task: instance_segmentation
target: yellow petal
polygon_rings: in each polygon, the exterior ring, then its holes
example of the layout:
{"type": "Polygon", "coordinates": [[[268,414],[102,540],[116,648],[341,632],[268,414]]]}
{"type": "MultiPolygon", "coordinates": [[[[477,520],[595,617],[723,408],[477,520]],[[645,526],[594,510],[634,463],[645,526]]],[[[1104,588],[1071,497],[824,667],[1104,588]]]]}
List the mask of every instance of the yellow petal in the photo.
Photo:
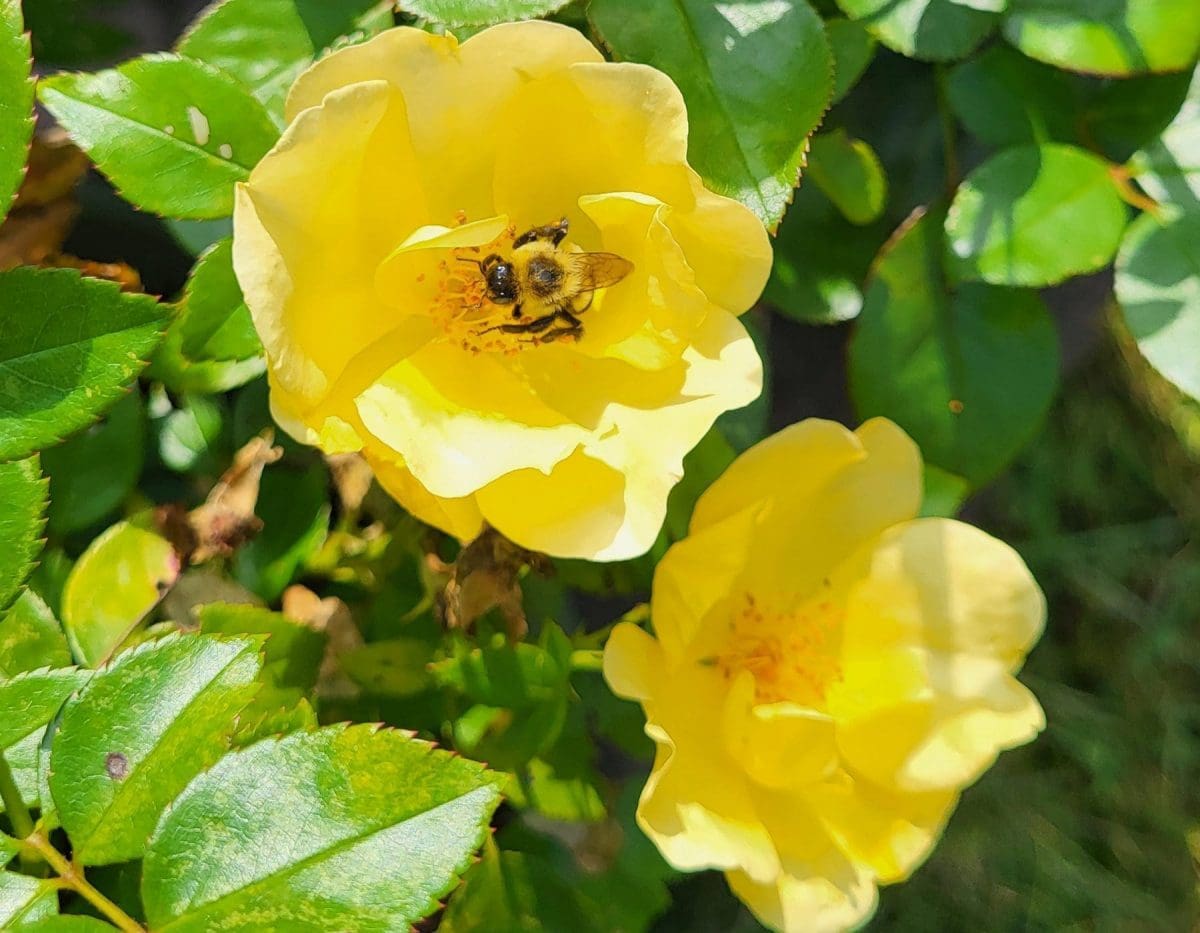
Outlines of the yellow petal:
{"type": "Polygon", "coordinates": [[[810,419],[778,432],[741,455],[700,499],[692,519],[692,530],[699,530],[729,514],[757,504],[764,514],[751,561],[758,590],[763,593],[800,595],[814,593],[839,563],[893,524],[913,518],[919,507],[922,483],[919,450],[897,426],[880,418],[869,422],[853,433],[833,422],[810,419]]]}
{"type": "Polygon", "coordinates": [[[291,125],[277,145],[254,169],[248,182],[238,187],[234,219],[234,267],[279,388],[298,397],[293,407],[306,408],[317,404],[351,358],[395,326],[395,313],[376,298],[371,283],[374,261],[399,239],[373,224],[374,211],[386,209],[388,221],[402,228],[421,212],[420,192],[408,194],[403,206],[391,206],[392,196],[378,186],[370,165],[387,148],[394,171],[403,176],[412,162],[403,107],[386,84],[378,81],[349,86],[331,94],[325,106],[309,111],[291,125]]]}
{"type": "Polygon", "coordinates": [[[380,485],[410,513],[421,521],[440,529],[464,542],[471,541],[483,531],[483,519],[473,497],[455,498],[438,498],[427,491],[401,463],[382,459],[367,449],[364,455],[371,466],[380,485]]]}
{"type": "Polygon", "coordinates": [[[758,878],[772,878],[779,872],[779,859],[770,836],[758,812],[751,787],[710,726],[719,718],[725,684],[712,670],[693,665],[671,671],[671,691],[664,691],[647,709],[647,734],[657,742],[656,760],[638,805],[638,824],[671,864],[684,871],[706,868],[741,869],[758,878]]]}
{"type": "Polygon", "coordinates": [[[743,672],[732,686],[726,701],[722,729],[726,746],[731,757],[739,762],[750,777],[764,787],[780,790],[795,790],[822,780],[832,772],[838,760],[834,721],[828,716],[790,703],[756,703],[754,677],[748,672],[743,672]]]}
{"type": "Polygon", "coordinates": [[[499,237],[509,225],[505,214],[457,226],[425,225],[414,231],[387,256],[376,269],[374,283],[381,299],[411,314],[426,314],[436,295],[437,281],[436,266],[439,261],[447,258],[454,249],[484,246],[499,237]]]}
{"type": "Polygon", "coordinates": [[[635,192],[690,211],[694,197],[686,165],[687,119],[681,93],[666,75],[647,66],[627,63],[581,63],[524,84],[508,101],[501,120],[508,126],[539,125],[547,114],[571,114],[571,132],[556,134],[553,146],[502,146],[496,154],[494,185],[497,204],[512,215],[517,225],[543,223],[564,215],[572,223],[572,236],[587,250],[597,249],[594,228],[578,205],[580,196],[619,192],[635,192]]]}
{"type": "MultiPolygon", "coordinates": [[[[505,105],[523,84],[578,62],[601,62],[601,55],[576,29],[541,21],[503,24],[479,33],[460,46],[454,36],[435,36],[414,28],[389,29],[368,42],[342,49],[323,59],[299,78],[289,94],[287,113],[290,120],[342,86],[363,81],[385,80],[403,96],[409,110],[412,144],[418,156],[420,170],[413,180],[428,192],[431,218],[448,224],[458,209],[475,218],[496,214],[491,188],[492,170],[499,149],[538,150],[545,147],[525,145],[525,137],[514,138],[512,125],[504,122],[505,105]]],[[[555,217],[545,217],[531,223],[547,223],[555,217]]]]}
{"type": "Polygon", "coordinates": [[[1020,556],[1006,544],[969,525],[946,519],[925,519],[903,524],[887,531],[867,558],[867,575],[854,589],[846,626],[846,650],[877,648],[886,645],[915,645],[939,652],[972,654],[1005,662],[1011,670],[1017,670],[1044,628],[1046,600],[1020,556]]]}
{"type": "Polygon", "coordinates": [[[666,661],[658,642],[641,628],[629,622],[623,622],[616,626],[610,634],[605,646],[603,665],[604,677],[609,686],[617,695],[636,700],[643,700],[653,695],[656,682],[662,677],[666,661]]]}
{"type": "Polygon", "coordinates": [[[807,795],[810,804],[843,853],[854,862],[868,867],[881,883],[892,883],[909,877],[933,849],[958,799],[956,790],[921,793],[901,793],[882,789],[866,781],[854,779],[843,773],[835,779],[810,788],[807,795]]]}
{"type": "Polygon", "coordinates": [[[770,883],[757,883],[744,872],[727,872],[726,876],[731,889],[766,927],[785,933],[837,933],[858,928],[873,916],[877,902],[877,888],[869,871],[834,855],[815,864],[795,866],[770,883]]]}
{"type": "Polygon", "coordinates": [[[829,708],[838,725],[838,744],[847,766],[881,786],[911,792],[959,789],[975,781],[995,760],[1001,751],[1029,742],[1044,726],[1044,716],[1036,700],[1009,672],[1002,662],[969,655],[943,655],[916,649],[893,649],[867,655],[848,655],[843,662],[843,682],[830,691],[829,708]]]}
{"type": "Polygon", "coordinates": [[[390,369],[355,400],[360,417],[371,434],[396,454],[419,481],[435,496],[454,498],[468,496],[500,477],[525,469],[547,474],[587,438],[586,430],[543,406],[498,359],[486,354],[473,355],[444,343],[432,344],[390,369]]]}

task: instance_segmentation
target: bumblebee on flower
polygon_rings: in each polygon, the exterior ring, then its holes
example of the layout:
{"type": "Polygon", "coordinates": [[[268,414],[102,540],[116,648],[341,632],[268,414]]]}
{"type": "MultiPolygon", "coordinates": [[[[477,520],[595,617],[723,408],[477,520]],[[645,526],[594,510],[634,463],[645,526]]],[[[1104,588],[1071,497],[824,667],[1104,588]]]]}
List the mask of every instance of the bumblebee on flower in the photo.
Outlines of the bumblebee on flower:
{"type": "Polygon", "coordinates": [[[607,62],[579,32],[550,22],[496,26],[465,41],[402,27],[328,56],[299,78],[288,99],[288,131],[239,189],[235,218],[235,268],[268,358],[272,412],[290,434],[329,453],[359,451],[370,461],[381,484],[419,518],[468,541],[487,523],[524,547],[558,556],[614,561],[646,552],[662,527],[668,492],[682,474],[682,459],[723,411],[750,403],[761,391],[761,362],[738,316],[759,298],[772,255],[763,225],[743,205],[707,190],[686,162],[687,118],[681,95],[667,76],[647,66],[607,62]],[[555,143],[514,140],[511,127],[536,127],[555,143]]]}

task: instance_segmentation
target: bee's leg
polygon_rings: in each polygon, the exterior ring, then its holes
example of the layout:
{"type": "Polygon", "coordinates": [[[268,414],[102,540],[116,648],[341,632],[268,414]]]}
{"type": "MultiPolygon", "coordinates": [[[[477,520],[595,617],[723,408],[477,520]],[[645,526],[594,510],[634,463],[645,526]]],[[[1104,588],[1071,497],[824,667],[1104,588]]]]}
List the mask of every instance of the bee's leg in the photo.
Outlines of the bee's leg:
{"type": "Polygon", "coordinates": [[[513,334],[530,333],[538,333],[545,330],[553,324],[559,317],[559,312],[555,312],[527,322],[518,324],[501,324],[485,329],[479,333],[484,334],[494,331],[513,334]]]}
{"type": "Polygon", "coordinates": [[[511,315],[514,320],[520,320],[522,316],[523,312],[523,306],[521,302],[517,302],[514,307],[511,315]]]}
{"type": "Polygon", "coordinates": [[[581,339],[583,332],[583,328],[581,323],[578,322],[574,325],[570,325],[554,328],[541,335],[536,339],[541,343],[549,343],[554,342],[563,337],[569,337],[575,340],[581,339]]]}
{"type": "Polygon", "coordinates": [[[514,240],[513,247],[515,249],[536,241],[548,241],[554,246],[558,246],[567,235],[569,228],[569,220],[564,217],[554,224],[538,227],[534,227],[522,234],[514,240]]]}

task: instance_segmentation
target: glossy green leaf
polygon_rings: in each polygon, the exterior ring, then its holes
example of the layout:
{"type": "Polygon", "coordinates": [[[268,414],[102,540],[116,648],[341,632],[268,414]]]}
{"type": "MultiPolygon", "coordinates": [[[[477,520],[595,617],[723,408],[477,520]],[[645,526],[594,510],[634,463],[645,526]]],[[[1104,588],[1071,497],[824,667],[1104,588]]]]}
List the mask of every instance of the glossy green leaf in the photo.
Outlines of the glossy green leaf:
{"type": "Polygon", "coordinates": [[[499,850],[490,845],[483,858],[466,874],[462,888],[453,897],[439,927],[442,933],[474,933],[481,930],[503,930],[509,933],[538,933],[545,930],[577,931],[581,933],[600,933],[601,927],[596,919],[597,909],[582,896],[576,888],[558,875],[550,864],[531,854],[499,850]]]}
{"type": "Polygon", "coordinates": [[[941,212],[916,215],[880,255],[850,351],[851,389],[860,417],[884,416],[893,419],[918,442],[927,461],[978,486],[995,476],[1036,433],[1055,393],[1058,370],[1058,349],[1055,328],[1041,299],[1034,292],[967,283],[949,294],[941,272],[943,237],[941,212]]]}
{"type": "Polygon", "coordinates": [[[157,533],[128,522],[121,522],[108,529],[91,543],[75,564],[67,578],[62,597],[62,620],[75,657],[86,666],[95,667],[105,663],[137,628],[175,582],[180,572],[180,562],[171,544],[157,533]]]}
{"type": "Polygon", "coordinates": [[[688,105],[690,162],[714,189],[743,201],[770,229],[775,227],[789,204],[803,162],[807,139],[820,122],[832,96],[833,57],[820,19],[804,0],[783,0],[779,2],[711,4],[703,0],[678,0],[672,3],[646,3],[641,0],[591,0],[589,17],[617,57],[647,63],[669,74],[680,88],[688,105]]]}
{"type": "Polygon", "coordinates": [[[1192,0],[1010,0],[1003,35],[1027,56],[1074,71],[1118,76],[1148,72],[1178,71],[1191,66],[1200,54],[1200,6],[1192,0]]]}
{"type": "Polygon", "coordinates": [[[887,199],[887,182],[883,167],[873,149],[866,142],[848,137],[843,130],[838,129],[825,133],[816,134],[812,139],[809,157],[808,178],[824,191],[845,217],[853,223],[861,225],[869,224],[882,214],[887,199]]]}
{"type": "Polygon", "coordinates": [[[872,261],[890,231],[886,223],[877,223],[866,229],[850,223],[819,188],[806,182],[802,185],[774,243],[775,259],[763,299],[787,317],[809,324],[834,324],[850,320],[858,315],[862,306],[862,288],[872,261]]]}
{"type": "Polygon", "coordinates": [[[237,580],[267,601],[274,601],[294,579],[306,560],[320,548],[328,533],[330,510],[327,470],[319,463],[302,470],[293,469],[284,464],[269,469],[264,474],[256,510],[264,525],[260,534],[238,553],[234,565],[234,573],[237,580]]]}
{"type": "Polygon", "coordinates": [[[859,21],[840,18],[826,19],[825,26],[834,61],[834,85],[832,103],[837,103],[847,95],[869,65],[875,53],[877,41],[859,21]]]}
{"type": "Polygon", "coordinates": [[[0,832],[0,867],[7,865],[20,851],[22,847],[18,841],[4,833],[0,832]]]}
{"type": "Polygon", "coordinates": [[[922,60],[941,61],[960,59],[971,53],[987,36],[999,21],[998,14],[958,3],[953,0],[837,0],[839,6],[850,17],[859,21],[886,46],[906,56],[922,60]]]}
{"type": "Polygon", "coordinates": [[[164,465],[177,472],[185,473],[191,472],[216,476],[222,471],[231,455],[226,405],[223,398],[195,394],[179,399],[180,406],[172,410],[157,425],[159,455],[164,465]]]}
{"type": "Polygon", "coordinates": [[[7,930],[25,929],[26,925],[56,915],[58,911],[57,887],[49,880],[36,878],[7,871],[0,871],[0,928],[7,930]]]}
{"type": "Polygon", "coordinates": [[[293,929],[403,929],[432,912],[469,863],[500,797],[496,785],[480,764],[446,754],[397,731],[364,725],[336,726],[261,742],[228,755],[187,787],[160,822],[145,857],[142,892],[149,925],[174,931],[293,929]]]}
{"type": "Polygon", "coordinates": [[[1200,213],[1184,213],[1162,221],[1148,214],[1139,217],[1130,227],[1116,264],[1116,291],[1126,322],[1142,353],[1159,372],[1185,393],[1200,400],[1200,213]]]}
{"type": "Polygon", "coordinates": [[[221,217],[232,213],[235,184],[248,178],[249,172],[279,137],[277,127],[261,104],[237,81],[210,65],[172,55],[154,54],[124,63],[119,68],[92,74],[63,74],[44,80],[39,87],[40,100],[130,202],[143,209],[170,217],[200,219],[221,217]]]}
{"type": "Polygon", "coordinates": [[[62,824],[71,838],[74,858],[84,864],[107,864],[140,858],[162,811],[197,774],[214,764],[227,749],[237,715],[252,697],[260,666],[259,639],[171,636],[121,654],[109,667],[97,672],[65,707],[51,751],[49,785],[62,824]]]}
{"type": "Polygon", "coordinates": [[[86,680],[88,673],[72,668],[50,669],[19,674],[11,679],[0,683],[0,709],[6,713],[0,720],[0,751],[12,771],[18,789],[26,803],[35,808],[38,804],[38,750],[47,724],[53,719],[68,697],[86,680]]]}
{"type": "Polygon", "coordinates": [[[1189,102],[1164,132],[1131,158],[1130,165],[1139,185],[1158,201],[1168,203],[1192,212],[1200,212],[1200,101],[1189,102]]]}
{"type": "Polygon", "coordinates": [[[48,667],[59,668],[70,666],[72,660],[62,627],[43,600],[28,588],[0,618],[0,677],[7,678],[20,673],[48,667]]]}
{"type": "Polygon", "coordinates": [[[23,923],[20,928],[23,933],[112,933],[114,927],[94,917],[83,915],[61,914],[42,918],[32,922],[23,923]]]}
{"type": "Polygon", "coordinates": [[[243,360],[259,355],[262,348],[233,270],[232,253],[232,238],[226,238],[216,244],[202,256],[194,270],[187,286],[184,309],[178,320],[182,352],[191,360],[243,360]]]}
{"type": "Polygon", "coordinates": [[[79,276],[75,271],[22,268],[0,273],[0,365],[7,376],[0,384],[0,460],[15,459],[51,445],[91,423],[123,395],[159,339],[171,311],[148,296],[125,294],[113,283],[79,276]]]}
{"type": "Polygon", "coordinates": [[[1106,162],[1073,146],[1047,145],[1012,148],[991,158],[968,176],[957,192],[946,219],[950,273],[961,280],[980,280],[999,285],[1044,286],[1105,267],[1115,256],[1129,213],[1118,193],[1106,162]]]}
{"type": "Polygon", "coordinates": [[[360,31],[371,22],[370,12],[382,8],[386,11],[391,5],[377,0],[217,0],[194,23],[179,41],[177,51],[182,55],[214,65],[243,83],[273,112],[281,115],[288,90],[295,79],[317,56],[319,52],[342,36],[360,31]]]}
{"type": "Polygon", "coordinates": [[[41,534],[44,526],[44,514],[47,504],[48,486],[41,473],[38,456],[0,464],[0,543],[0,611],[10,606],[20,593],[34,567],[36,559],[43,546],[41,534]]]}
{"type": "Polygon", "coordinates": [[[144,462],[146,425],[141,392],[133,391],[115,405],[104,420],[77,433],[61,444],[42,452],[42,464],[50,480],[50,498],[48,524],[51,531],[61,535],[89,528],[107,517],[119,507],[136,485],[144,462]]]}
{"type": "Polygon", "coordinates": [[[1166,128],[1187,96],[1188,74],[1150,75],[1118,81],[1105,81],[1069,73],[1036,61],[1003,44],[997,44],[954,68],[948,81],[948,96],[955,114],[974,136],[997,147],[1055,141],[1095,148],[1102,154],[1121,161],[1166,128]]]}
{"type": "Polygon", "coordinates": [[[402,0],[400,7],[403,11],[434,22],[457,26],[477,26],[542,17],[558,11],[572,0],[402,0]]]}
{"type": "Polygon", "coordinates": [[[22,180],[33,130],[33,83],[30,77],[31,55],[28,35],[24,32],[20,0],[0,0],[0,221],[4,217],[22,180]]]}

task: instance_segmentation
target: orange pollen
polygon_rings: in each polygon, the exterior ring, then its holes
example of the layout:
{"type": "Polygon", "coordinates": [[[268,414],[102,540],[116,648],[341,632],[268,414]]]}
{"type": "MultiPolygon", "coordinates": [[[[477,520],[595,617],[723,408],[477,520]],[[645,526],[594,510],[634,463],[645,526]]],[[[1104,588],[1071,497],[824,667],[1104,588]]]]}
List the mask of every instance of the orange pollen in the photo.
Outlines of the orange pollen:
{"type": "Polygon", "coordinates": [[[844,612],[832,599],[822,597],[790,610],[777,611],[761,607],[752,594],[746,594],[742,605],[734,611],[728,623],[728,636],[724,648],[716,657],[716,666],[730,682],[742,671],[749,671],[754,677],[757,703],[788,701],[811,707],[823,706],[828,688],[842,679],[840,652],[844,612]]]}

